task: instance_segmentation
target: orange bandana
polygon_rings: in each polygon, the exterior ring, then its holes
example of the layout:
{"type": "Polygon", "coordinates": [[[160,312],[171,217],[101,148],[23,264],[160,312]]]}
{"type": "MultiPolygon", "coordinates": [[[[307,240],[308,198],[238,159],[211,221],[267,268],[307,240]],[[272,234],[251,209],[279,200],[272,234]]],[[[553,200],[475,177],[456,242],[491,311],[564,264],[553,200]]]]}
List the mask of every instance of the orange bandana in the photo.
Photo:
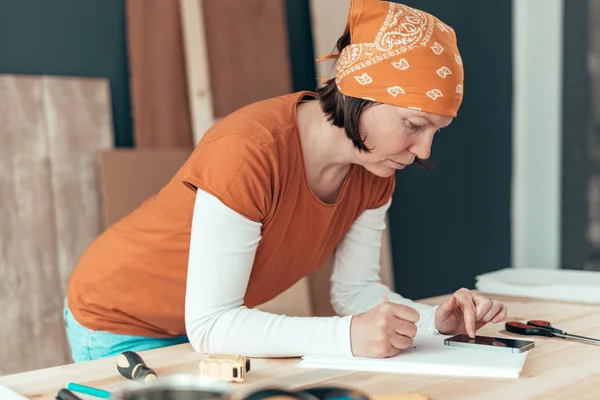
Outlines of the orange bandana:
{"type": "Polygon", "coordinates": [[[340,52],[336,70],[336,83],[341,93],[350,96],[387,104],[455,117],[463,99],[463,65],[457,46],[455,33],[453,29],[428,13],[403,5],[388,1],[374,0],[352,0],[347,24],[350,30],[351,43],[340,52]]]}

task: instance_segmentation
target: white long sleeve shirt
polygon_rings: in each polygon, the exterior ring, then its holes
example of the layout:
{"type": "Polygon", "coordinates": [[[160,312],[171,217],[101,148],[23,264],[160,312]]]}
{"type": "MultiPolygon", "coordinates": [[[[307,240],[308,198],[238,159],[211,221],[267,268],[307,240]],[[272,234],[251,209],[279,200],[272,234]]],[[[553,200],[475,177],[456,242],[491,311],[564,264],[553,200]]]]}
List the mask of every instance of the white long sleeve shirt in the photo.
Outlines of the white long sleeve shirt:
{"type": "Polygon", "coordinates": [[[437,333],[434,324],[435,307],[413,302],[392,291],[381,282],[379,262],[382,233],[385,227],[385,215],[391,201],[379,208],[365,211],[353,224],[350,230],[337,247],[334,256],[331,297],[334,310],[340,315],[332,317],[295,317],[270,313],[243,306],[243,300],[253,264],[255,253],[261,238],[261,224],[250,220],[229,208],[212,195],[198,189],[193,214],[185,303],[185,319],[187,334],[191,344],[196,351],[208,353],[233,352],[256,357],[291,357],[309,354],[351,355],[350,326],[352,316],[366,311],[380,303],[385,295],[391,301],[411,306],[419,312],[420,318],[417,327],[419,332],[437,333]]]}

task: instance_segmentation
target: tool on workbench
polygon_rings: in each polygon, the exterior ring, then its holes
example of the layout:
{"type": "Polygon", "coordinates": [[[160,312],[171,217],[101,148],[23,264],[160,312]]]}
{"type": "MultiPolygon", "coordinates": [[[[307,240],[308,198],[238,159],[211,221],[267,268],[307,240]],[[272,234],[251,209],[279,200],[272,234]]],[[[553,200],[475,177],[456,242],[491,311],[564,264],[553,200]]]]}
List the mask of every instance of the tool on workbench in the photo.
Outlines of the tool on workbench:
{"type": "Polygon", "coordinates": [[[157,380],[157,376],[154,370],[148,367],[140,355],[132,351],[125,351],[117,358],[117,369],[121,375],[128,379],[140,381],[147,383],[157,380]]]}
{"type": "Polygon", "coordinates": [[[205,355],[199,363],[199,373],[200,377],[212,379],[220,381],[235,382],[243,382],[245,379],[247,374],[250,370],[250,359],[238,354],[224,353],[205,355]]]}
{"type": "Polygon", "coordinates": [[[57,400],[83,400],[78,396],[69,390],[65,388],[62,388],[57,394],[55,398],[57,400]]]}
{"type": "Polygon", "coordinates": [[[515,321],[506,322],[505,327],[507,331],[518,334],[525,335],[531,335],[549,337],[557,337],[565,339],[579,340],[587,343],[600,344],[600,340],[582,336],[570,334],[552,326],[550,322],[542,320],[530,320],[526,324],[515,321]]]}
{"type": "Polygon", "coordinates": [[[70,391],[80,393],[91,396],[100,398],[109,399],[112,397],[112,393],[108,391],[76,383],[68,383],[65,388],[70,391]]]}

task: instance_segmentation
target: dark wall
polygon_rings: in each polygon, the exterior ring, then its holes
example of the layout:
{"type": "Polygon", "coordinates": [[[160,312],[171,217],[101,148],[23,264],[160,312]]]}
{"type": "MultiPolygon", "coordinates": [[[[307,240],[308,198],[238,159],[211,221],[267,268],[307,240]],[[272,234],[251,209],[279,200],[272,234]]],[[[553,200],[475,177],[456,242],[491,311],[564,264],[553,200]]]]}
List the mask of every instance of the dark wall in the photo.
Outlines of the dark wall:
{"type": "Polygon", "coordinates": [[[129,146],[133,144],[130,112],[129,85],[126,42],[124,0],[81,1],[77,0],[2,0],[0,16],[0,74],[40,74],[97,77],[104,77],[110,80],[111,97],[115,136],[115,145],[120,146],[129,146]]]}
{"type": "Polygon", "coordinates": [[[476,274],[509,267],[511,263],[511,227],[510,223],[512,147],[512,72],[511,1],[483,2],[475,0],[406,0],[406,4],[432,13],[455,29],[465,69],[465,95],[459,114],[450,127],[438,134],[434,142],[430,160],[435,166],[434,171],[425,171],[416,166],[397,172],[397,186],[390,212],[390,227],[397,292],[411,298],[420,298],[452,292],[461,287],[473,288],[476,274]]]}
{"type": "Polygon", "coordinates": [[[599,121],[597,95],[593,100],[591,87],[598,88],[600,70],[587,61],[593,57],[597,59],[600,54],[600,30],[597,24],[600,19],[600,8],[597,3],[583,0],[564,0],[563,87],[563,111],[562,120],[563,140],[562,144],[561,217],[561,267],[567,269],[581,269],[585,266],[600,270],[600,242],[594,246],[588,239],[588,230],[591,223],[598,225],[600,221],[591,221],[589,217],[595,195],[588,199],[588,185],[595,181],[590,181],[594,174],[600,176],[600,164],[594,161],[593,153],[597,153],[598,140],[592,140],[595,136],[600,138],[598,124],[592,122],[592,111],[594,111],[595,121],[599,121]]]}
{"type": "Polygon", "coordinates": [[[287,31],[288,29],[288,44],[292,78],[293,91],[298,91],[309,90],[313,91],[317,89],[316,71],[312,32],[312,26],[309,0],[285,0],[287,31]]]}

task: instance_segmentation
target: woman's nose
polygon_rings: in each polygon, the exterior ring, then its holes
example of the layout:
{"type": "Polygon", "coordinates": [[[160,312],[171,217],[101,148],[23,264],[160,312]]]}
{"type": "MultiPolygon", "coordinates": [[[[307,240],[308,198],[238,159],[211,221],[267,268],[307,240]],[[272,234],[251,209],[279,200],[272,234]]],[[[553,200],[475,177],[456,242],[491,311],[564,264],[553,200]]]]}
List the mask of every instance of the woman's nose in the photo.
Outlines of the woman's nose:
{"type": "Polygon", "coordinates": [[[433,135],[426,134],[428,135],[422,135],[419,139],[410,149],[413,154],[419,158],[424,160],[430,157],[433,135]]]}

